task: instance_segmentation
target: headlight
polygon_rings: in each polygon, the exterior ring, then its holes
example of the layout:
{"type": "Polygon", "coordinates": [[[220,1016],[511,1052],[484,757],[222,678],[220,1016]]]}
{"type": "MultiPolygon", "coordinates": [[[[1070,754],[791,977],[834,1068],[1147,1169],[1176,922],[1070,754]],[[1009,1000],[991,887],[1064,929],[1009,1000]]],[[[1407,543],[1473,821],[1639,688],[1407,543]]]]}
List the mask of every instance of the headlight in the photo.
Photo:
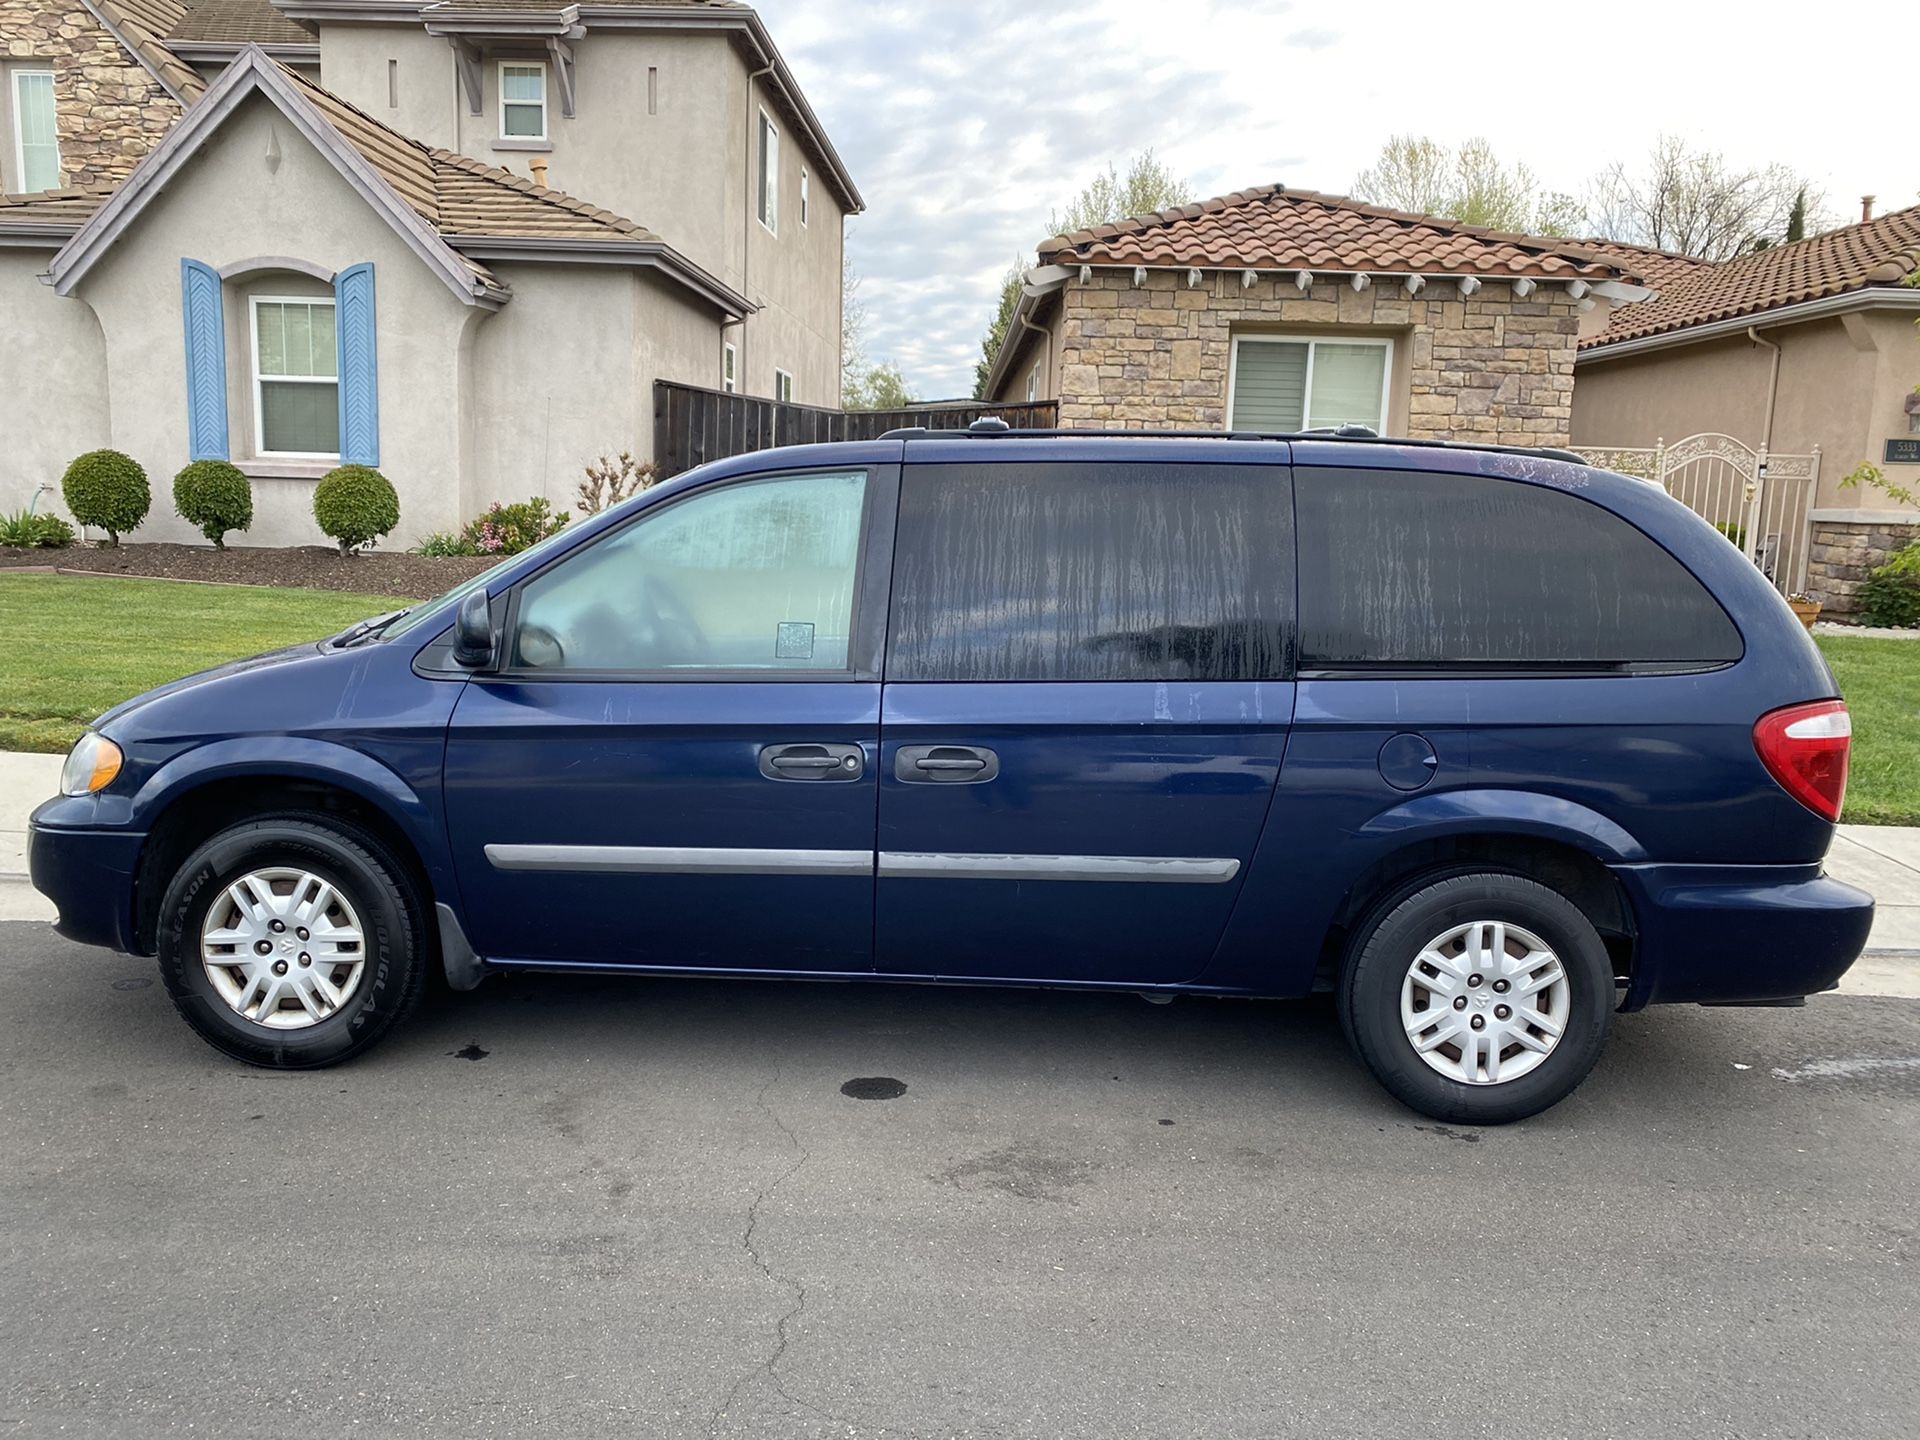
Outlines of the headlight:
{"type": "Polygon", "coordinates": [[[61,794],[68,796],[80,796],[96,792],[112,782],[122,768],[123,754],[116,744],[102,735],[88,731],[76,744],[65,762],[60,781],[61,794]]]}

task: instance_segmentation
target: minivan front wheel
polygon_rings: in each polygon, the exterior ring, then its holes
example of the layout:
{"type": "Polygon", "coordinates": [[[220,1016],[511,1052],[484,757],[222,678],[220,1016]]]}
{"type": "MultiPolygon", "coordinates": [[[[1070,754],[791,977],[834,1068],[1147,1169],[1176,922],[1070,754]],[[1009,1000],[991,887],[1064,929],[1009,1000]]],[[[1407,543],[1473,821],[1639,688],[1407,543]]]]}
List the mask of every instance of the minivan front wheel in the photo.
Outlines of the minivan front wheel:
{"type": "Polygon", "coordinates": [[[274,1068],[311,1068],[334,1064],[366,1049],[415,1006],[428,968],[418,905],[399,863],[374,836],[332,816],[282,815],[249,820],[215,835],[185,860],[171,880],[161,904],[158,945],[162,975],[182,1017],[210,1044],[239,1060],[274,1068]]]}
{"type": "Polygon", "coordinates": [[[1386,1088],[1405,1104],[1436,1119],[1491,1125],[1516,1120],[1546,1109],[1574,1090],[1596,1062],[1606,1039],[1614,1003],[1612,968],[1604,943],[1584,914],[1563,897],[1531,880],[1499,872],[1476,872],[1437,879],[1375,912],[1372,925],[1359,935],[1337,994],[1343,1023],[1354,1049],[1386,1088]]]}

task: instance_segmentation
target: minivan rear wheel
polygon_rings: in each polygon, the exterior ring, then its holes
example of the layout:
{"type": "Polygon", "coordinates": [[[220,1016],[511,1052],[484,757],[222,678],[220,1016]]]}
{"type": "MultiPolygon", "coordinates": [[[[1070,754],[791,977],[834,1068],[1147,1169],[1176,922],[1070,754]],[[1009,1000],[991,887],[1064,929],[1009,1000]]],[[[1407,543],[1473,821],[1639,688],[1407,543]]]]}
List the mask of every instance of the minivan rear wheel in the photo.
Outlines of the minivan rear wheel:
{"type": "Polygon", "coordinates": [[[1436,879],[1381,907],[1357,936],[1337,993],[1342,1022],[1352,1046],[1385,1088],[1408,1106],[1436,1119],[1477,1124],[1507,1123],[1545,1110],[1575,1089],[1599,1059],[1610,1026],[1614,997],[1611,963],[1603,940],[1584,914],[1563,897],[1532,880],[1501,872],[1473,872],[1436,879]]]}
{"type": "Polygon", "coordinates": [[[248,1063],[279,1069],[316,1068],[340,1062],[366,1049],[414,1008],[429,966],[420,908],[400,863],[375,836],[333,816],[291,814],[259,817],[221,831],[188,856],[169,882],[159,910],[158,948],[161,973],[175,1005],[191,1027],[218,1050],[248,1063]]]}

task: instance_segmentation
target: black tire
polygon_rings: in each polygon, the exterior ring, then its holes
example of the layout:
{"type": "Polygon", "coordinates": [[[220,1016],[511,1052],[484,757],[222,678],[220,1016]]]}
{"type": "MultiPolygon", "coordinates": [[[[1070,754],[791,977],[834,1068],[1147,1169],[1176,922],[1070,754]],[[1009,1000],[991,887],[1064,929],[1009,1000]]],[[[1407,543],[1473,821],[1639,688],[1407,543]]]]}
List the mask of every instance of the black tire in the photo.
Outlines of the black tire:
{"type": "Polygon", "coordinates": [[[337,1064],[367,1049],[410,1013],[419,1001],[431,963],[423,904],[401,863],[376,836],[333,816],[293,813],[254,818],[220,832],[191,854],[168,882],[159,913],[157,947],[162,977],[181,1016],[209,1045],[243,1062],[274,1069],[312,1069],[337,1064]],[[304,1029],[273,1029],[237,1013],[218,992],[200,960],[200,930],[208,909],[235,879],[251,871],[277,866],[298,867],[324,880],[346,898],[360,918],[368,958],[358,984],[338,1010],[304,1029]]]}
{"type": "Polygon", "coordinates": [[[1354,937],[1336,995],[1343,1028],[1354,1050],[1386,1089],[1408,1107],[1437,1120],[1482,1125],[1510,1123],[1545,1110],[1573,1091],[1591,1070],[1604,1048],[1616,1000],[1612,966],[1603,940],[1582,912],[1565,898],[1532,880],[1501,872],[1479,871],[1433,878],[1399,894],[1376,909],[1354,937]],[[1559,957],[1568,983],[1567,1025],[1549,1054],[1531,1070],[1510,1081],[1470,1083],[1437,1072],[1417,1053],[1401,1018],[1401,987],[1422,947],[1451,927],[1481,920],[1506,922],[1531,931],[1559,957]]]}

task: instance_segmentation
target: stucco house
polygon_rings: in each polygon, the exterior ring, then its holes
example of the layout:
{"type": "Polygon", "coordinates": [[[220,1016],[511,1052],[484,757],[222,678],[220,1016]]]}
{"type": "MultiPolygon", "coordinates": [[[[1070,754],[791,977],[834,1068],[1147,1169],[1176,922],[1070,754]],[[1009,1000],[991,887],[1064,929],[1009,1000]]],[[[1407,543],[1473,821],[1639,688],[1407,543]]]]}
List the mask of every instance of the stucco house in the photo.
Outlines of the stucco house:
{"type": "Polygon", "coordinates": [[[1582,339],[1575,361],[1571,438],[1580,447],[1656,447],[1705,431],[1726,436],[1758,455],[1818,456],[1792,512],[1808,526],[1804,584],[1845,614],[1852,591],[1888,551],[1920,537],[1920,516],[1868,488],[1842,489],[1840,480],[1864,461],[1910,487],[1920,484],[1920,218],[1918,206],[1721,263],[1613,245],[1608,252],[1641,269],[1658,298],[1611,314],[1605,326],[1582,339]]]}
{"type": "Polygon", "coordinates": [[[79,452],[106,445],[132,453],[157,483],[143,539],[192,539],[165,499],[167,480],[191,458],[230,458],[255,478],[256,521],[245,543],[315,543],[311,484],[340,460],[378,464],[401,493],[399,544],[464,523],[491,501],[541,494],[568,508],[583,464],[605,449],[650,450],[656,378],[829,405],[839,396],[842,223],[863,201],[756,13],[732,0],[548,2],[536,0],[208,0],[72,0],[48,10],[0,0],[9,119],[0,200],[0,394],[7,398],[7,443],[0,450],[0,509],[24,505],[79,452]]]}
{"type": "Polygon", "coordinates": [[[1059,399],[1062,425],[1286,430],[1354,423],[1397,434],[1562,446],[1569,440],[1577,345],[1605,325],[1611,308],[1651,296],[1633,264],[1565,241],[1501,234],[1304,190],[1263,186],[1043,242],[990,375],[988,399],[1059,399]]]}

